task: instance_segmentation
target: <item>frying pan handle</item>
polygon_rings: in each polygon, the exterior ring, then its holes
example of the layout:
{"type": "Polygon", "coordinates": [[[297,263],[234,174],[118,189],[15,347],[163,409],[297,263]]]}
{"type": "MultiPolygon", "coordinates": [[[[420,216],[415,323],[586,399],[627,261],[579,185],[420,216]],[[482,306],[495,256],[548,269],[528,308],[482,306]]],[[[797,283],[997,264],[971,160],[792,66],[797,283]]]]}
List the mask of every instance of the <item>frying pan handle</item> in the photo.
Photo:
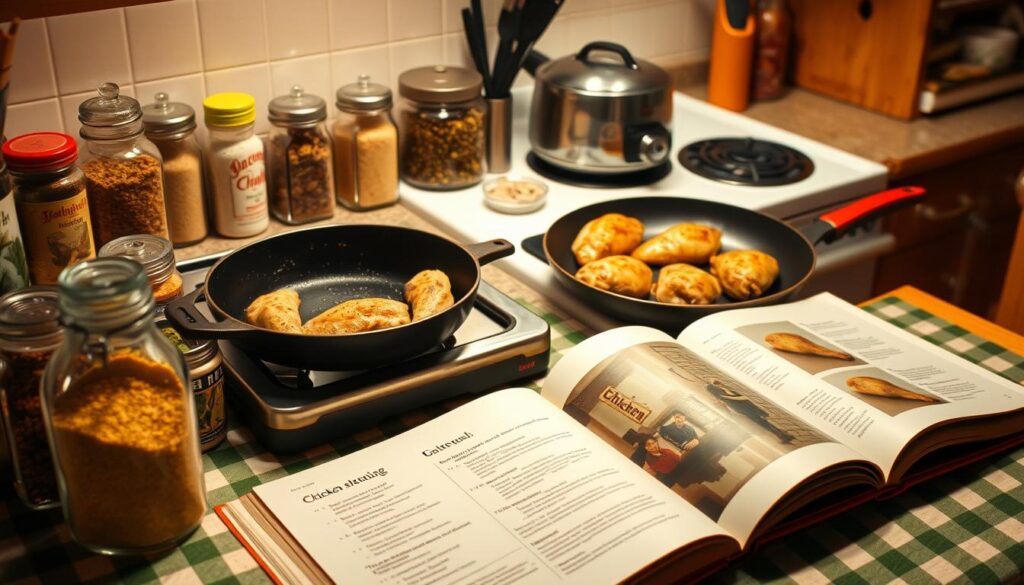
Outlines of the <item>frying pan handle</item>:
{"type": "Polygon", "coordinates": [[[475,257],[480,265],[484,265],[498,259],[509,256],[515,252],[515,246],[510,242],[504,239],[493,240],[465,246],[469,253],[475,257]]]}
{"type": "Polygon", "coordinates": [[[165,308],[165,316],[179,332],[195,338],[205,339],[214,338],[235,338],[250,335],[258,330],[247,325],[241,325],[226,321],[210,321],[195,305],[205,298],[205,287],[200,287],[186,295],[167,304],[165,308]]]}
{"type": "Polygon", "coordinates": [[[926,194],[926,189],[918,186],[906,186],[883,191],[857,200],[850,204],[822,215],[801,230],[813,245],[822,242],[831,242],[856,227],[883,215],[895,209],[922,199],[926,194]]]}

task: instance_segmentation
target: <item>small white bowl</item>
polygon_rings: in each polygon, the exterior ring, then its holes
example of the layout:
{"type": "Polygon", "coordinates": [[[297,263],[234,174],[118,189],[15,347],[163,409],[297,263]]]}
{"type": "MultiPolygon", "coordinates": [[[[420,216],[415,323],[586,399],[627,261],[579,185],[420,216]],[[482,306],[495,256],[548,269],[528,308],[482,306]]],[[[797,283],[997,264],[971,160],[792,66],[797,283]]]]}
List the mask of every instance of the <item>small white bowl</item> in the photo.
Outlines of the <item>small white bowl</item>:
{"type": "Polygon", "coordinates": [[[547,184],[539,180],[509,175],[489,179],[482,184],[485,204],[496,211],[508,214],[524,214],[539,210],[546,202],[548,188],[547,184]]]}
{"type": "Polygon", "coordinates": [[[994,71],[1004,69],[1012,65],[1016,57],[1019,38],[1019,34],[1011,29],[998,27],[972,27],[965,30],[963,38],[964,44],[963,52],[964,58],[968,63],[990,67],[994,71]]]}

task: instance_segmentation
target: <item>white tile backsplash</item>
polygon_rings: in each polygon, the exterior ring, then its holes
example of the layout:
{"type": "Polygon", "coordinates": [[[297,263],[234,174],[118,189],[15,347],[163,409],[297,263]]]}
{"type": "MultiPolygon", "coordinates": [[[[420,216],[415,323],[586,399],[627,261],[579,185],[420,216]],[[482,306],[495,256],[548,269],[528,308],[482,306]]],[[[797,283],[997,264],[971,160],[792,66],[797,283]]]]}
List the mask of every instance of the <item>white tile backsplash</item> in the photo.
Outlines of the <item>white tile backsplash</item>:
{"type": "MultiPolygon", "coordinates": [[[[148,5],[25,21],[15,51],[6,134],[30,130],[61,129],[78,136],[77,107],[102,81],[117,81],[128,96],[138,94],[146,104],[157,91],[168,91],[174,100],[187,102],[195,108],[203,134],[201,99],[216,91],[246,91],[257,96],[258,132],[267,132],[266,110],[268,99],[286,92],[296,81],[326,100],[332,113],[334,91],[363,73],[391,86],[397,95],[397,76],[408,68],[441,63],[471,66],[462,31],[461,11],[471,0],[176,0],[148,5]]],[[[553,58],[576,51],[590,40],[612,40],[623,44],[638,56],[663,62],[707,58],[715,0],[566,0],[561,12],[538,45],[553,58]]],[[[489,57],[494,60],[497,22],[503,0],[481,0],[487,27],[489,57]]],[[[521,74],[516,84],[529,83],[529,75],[521,74]]]]}

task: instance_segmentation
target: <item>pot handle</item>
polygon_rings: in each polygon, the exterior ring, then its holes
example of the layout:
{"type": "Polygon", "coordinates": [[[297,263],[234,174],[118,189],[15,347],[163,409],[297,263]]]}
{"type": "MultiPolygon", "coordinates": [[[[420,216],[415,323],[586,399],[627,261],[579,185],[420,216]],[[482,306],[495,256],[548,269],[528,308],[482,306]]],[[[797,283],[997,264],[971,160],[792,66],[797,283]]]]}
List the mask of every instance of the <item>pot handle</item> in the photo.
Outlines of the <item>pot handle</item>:
{"type": "Polygon", "coordinates": [[[546,55],[536,50],[531,50],[527,53],[523,63],[523,67],[531,76],[535,76],[537,69],[542,65],[550,61],[550,58],[546,55]]]}
{"type": "Polygon", "coordinates": [[[629,51],[623,46],[616,43],[605,41],[595,41],[587,44],[576,54],[575,58],[584,62],[588,62],[587,58],[590,52],[594,50],[601,50],[613,52],[619,55],[627,67],[634,70],[638,69],[638,65],[636,61],[629,51]]]}
{"type": "Polygon", "coordinates": [[[167,304],[165,308],[165,316],[179,332],[195,338],[203,339],[218,338],[238,338],[258,332],[257,328],[247,325],[241,325],[227,321],[210,321],[195,305],[205,298],[205,286],[198,288],[190,293],[167,304]]]}
{"type": "Polygon", "coordinates": [[[475,257],[480,265],[484,265],[496,260],[510,255],[515,252],[515,246],[510,242],[504,239],[493,240],[465,246],[471,255],[475,257]]]}
{"type": "Polygon", "coordinates": [[[820,216],[801,230],[813,245],[823,241],[830,243],[853,228],[886,214],[894,209],[917,201],[926,195],[926,189],[919,186],[907,186],[892,189],[864,197],[836,210],[831,211],[820,216]]]}

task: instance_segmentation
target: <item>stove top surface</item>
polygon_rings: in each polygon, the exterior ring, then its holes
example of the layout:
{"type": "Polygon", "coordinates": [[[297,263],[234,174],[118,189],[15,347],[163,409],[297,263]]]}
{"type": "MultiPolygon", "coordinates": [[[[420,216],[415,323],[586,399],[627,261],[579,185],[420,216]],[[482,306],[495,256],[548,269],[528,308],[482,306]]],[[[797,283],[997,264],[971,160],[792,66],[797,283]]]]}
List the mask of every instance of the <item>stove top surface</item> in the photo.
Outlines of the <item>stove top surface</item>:
{"type": "Polygon", "coordinates": [[[557,183],[587,188],[608,189],[616,189],[649,185],[662,179],[672,171],[673,166],[670,160],[659,166],[644,170],[622,173],[606,174],[586,173],[569,170],[558,167],[542,159],[533,152],[529,152],[526,157],[526,162],[531,169],[541,176],[557,183]]]}
{"type": "Polygon", "coordinates": [[[773,142],[749,137],[730,137],[703,140],[686,145],[679,151],[678,160],[686,169],[702,177],[729,184],[759,187],[786,185],[804,180],[814,171],[814,163],[803,153],[793,148],[773,142]]]}

